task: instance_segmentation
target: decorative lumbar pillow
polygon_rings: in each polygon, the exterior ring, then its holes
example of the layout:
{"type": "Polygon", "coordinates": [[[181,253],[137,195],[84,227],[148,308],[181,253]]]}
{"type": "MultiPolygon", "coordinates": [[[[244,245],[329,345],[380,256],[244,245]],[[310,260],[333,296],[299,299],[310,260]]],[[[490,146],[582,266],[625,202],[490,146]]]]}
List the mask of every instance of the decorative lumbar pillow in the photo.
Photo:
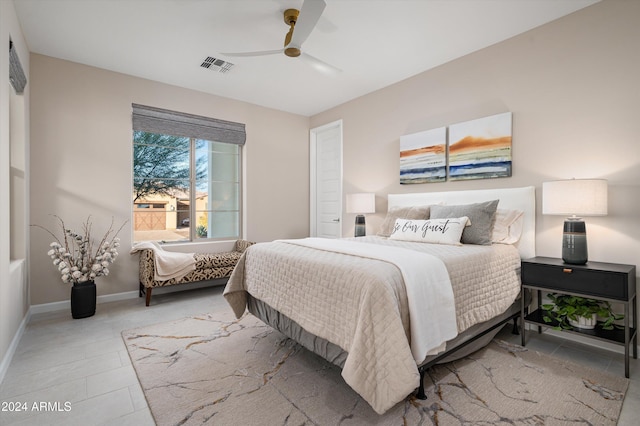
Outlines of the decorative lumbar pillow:
{"type": "Polygon", "coordinates": [[[492,243],[509,244],[514,244],[518,242],[522,233],[524,214],[521,210],[517,210],[497,209],[492,238],[492,243]]]}
{"type": "Polygon", "coordinates": [[[430,219],[441,218],[451,218],[467,216],[472,225],[464,229],[462,236],[461,242],[467,244],[490,245],[492,242],[492,234],[494,226],[497,207],[499,200],[492,200],[492,201],[463,205],[435,205],[430,208],[430,219]]]}
{"type": "Polygon", "coordinates": [[[389,239],[399,240],[441,244],[461,245],[460,241],[463,231],[469,220],[466,216],[458,218],[433,219],[425,220],[397,219],[389,239]]]}
{"type": "Polygon", "coordinates": [[[429,218],[430,206],[424,206],[392,207],[388,211],[387,215],[380,228],[378,235],[379,236],[389,237],[393,229],[396,219],[400,218],[405,219],[416,219],[425,220],[429,218]]]}

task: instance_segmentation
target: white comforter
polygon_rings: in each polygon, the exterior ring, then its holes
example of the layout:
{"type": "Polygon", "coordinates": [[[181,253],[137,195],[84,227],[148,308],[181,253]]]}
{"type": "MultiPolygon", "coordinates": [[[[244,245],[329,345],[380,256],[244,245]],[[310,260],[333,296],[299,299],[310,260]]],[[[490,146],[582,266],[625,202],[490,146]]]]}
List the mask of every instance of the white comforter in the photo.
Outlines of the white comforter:
{"type": "MultiPolygon", "coordinates": [[[[348,353],[342,372],[345,381],[369,403],[377,413],[383,413],[419,386],[419,376],[417,366],[410,347],[411,337],[408,301],[402,274],[396,266],[388,262],[359,256],[348,255],[281,242],[257,244],[248,249],[240,260],[225,289],[224,295],[238,317],[244,313],[248,293],[295,321],[306,330],[339,346],[348,353]]],[[[449,272],[455,301],[457,327],[459,332],[475,324],[489,319],[505,311],[517,297],[519,290],[519,256],[515,248],[501,245],[489,246],[449,246],[393,241],[383,238],[368,237],[358,239],[358,244],[365,242],[408,248],[431,254],[441,259],[449,272]]],[[[430,301],[411,301],[419,307],[425,306],[430,301]]]]}
{"type": "Polygon", "coordinates": [[[396,265],[401,272],[407,294],[410,324],[410,345],[413,357],[418,364],[428,355],[434,355],[445,350],[445,342],[457,336],[457,328],[454,297],[448,272],[442,260],[432,255],[400,247],[383,246],[375,244],[363,244],[353,240],[335,240],[323,238],[306,238],[295,240],[278,240],[282,242],[323,250],[380,260],[396,265]]]}

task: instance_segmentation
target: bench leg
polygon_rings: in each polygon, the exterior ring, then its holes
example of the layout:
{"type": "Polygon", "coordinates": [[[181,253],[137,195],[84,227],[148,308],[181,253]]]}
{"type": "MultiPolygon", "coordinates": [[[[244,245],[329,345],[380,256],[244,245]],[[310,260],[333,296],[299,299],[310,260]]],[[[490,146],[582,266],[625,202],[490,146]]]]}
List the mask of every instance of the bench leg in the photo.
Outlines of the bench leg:
{"type": "Polygon", "coordinates": [[[146,293],[146,298],[145,303],[146,301],[146,306],[149,306],[151,297],[152,288],[145,288],[141,281],[139,284],[139,297],[142,297],[144,293],[145,295],[146,293]]]}

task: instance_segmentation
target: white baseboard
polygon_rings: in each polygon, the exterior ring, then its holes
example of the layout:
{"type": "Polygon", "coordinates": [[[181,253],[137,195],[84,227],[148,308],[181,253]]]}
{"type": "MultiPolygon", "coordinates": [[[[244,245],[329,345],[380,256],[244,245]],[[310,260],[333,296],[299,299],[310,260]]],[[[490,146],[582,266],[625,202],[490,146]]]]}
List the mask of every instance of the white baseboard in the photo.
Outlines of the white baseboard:
{"type": "MultiPolygon", "coordinates": [[[[199,288],[209,287],[213,285],[220,285],[226,282],[220,279],[215,280],[211,280],[177,285],[173,286],[159,287],[153,289],[153,295],[160,294],[199,288]]],[[[66,310],[70,310],[70,300],[65,300],[61,301],[35,305],[31,305],[29,310],[31,314],[45,313],[66,310]]],[[[137,298],[139,297],[139,290],[125,292],[98,296],[96,302],[98,304],[137,298]]]]}
{"type": "Polygon", "coordinates": [[[24,333],[26,326],[30,319],[31,315],[31,311],[29,309],[21,322],[19,327],[14,336],[0,364],[0,384],[2,383],[7,372],[10,364],[15,353],[17,349],[19,343],[24,333]]]}
{"type": "MultiPolygon", "coordinates": [[[[48,303],[35,305],[31,305],[29,310],[31,314],[36,314],[60,311],[70,309],[70,300],[61,301],[48,303]]],[[[122,300],[130,299],[138,297],[138,291],[128,291],[130,292],[125,292],[113,294],[98,296],[96,300],[97,304],[105,303],[122,300]]]]}

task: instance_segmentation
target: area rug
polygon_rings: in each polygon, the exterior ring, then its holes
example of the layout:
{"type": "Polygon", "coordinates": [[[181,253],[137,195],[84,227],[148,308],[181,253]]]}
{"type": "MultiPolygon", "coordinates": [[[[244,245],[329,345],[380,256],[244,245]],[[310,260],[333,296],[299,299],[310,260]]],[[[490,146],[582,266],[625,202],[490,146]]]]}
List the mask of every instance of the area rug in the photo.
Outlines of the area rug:
{"type": "Polygon", "coordinates": [[[376,414],[369,405],[344,382],[338,368],[308,351],[249,314],[237,321],[230,311],[187,318],[123,332],[123,337],[152,414],[158,425],[407,425],[512,424],[521,425],[616,424],[628,385],[627,379],[597,371],[495,339],[486,347],[460,360],[429,369],[425,379],[427,401],[409,396],[383,415],[376,414]]]}

